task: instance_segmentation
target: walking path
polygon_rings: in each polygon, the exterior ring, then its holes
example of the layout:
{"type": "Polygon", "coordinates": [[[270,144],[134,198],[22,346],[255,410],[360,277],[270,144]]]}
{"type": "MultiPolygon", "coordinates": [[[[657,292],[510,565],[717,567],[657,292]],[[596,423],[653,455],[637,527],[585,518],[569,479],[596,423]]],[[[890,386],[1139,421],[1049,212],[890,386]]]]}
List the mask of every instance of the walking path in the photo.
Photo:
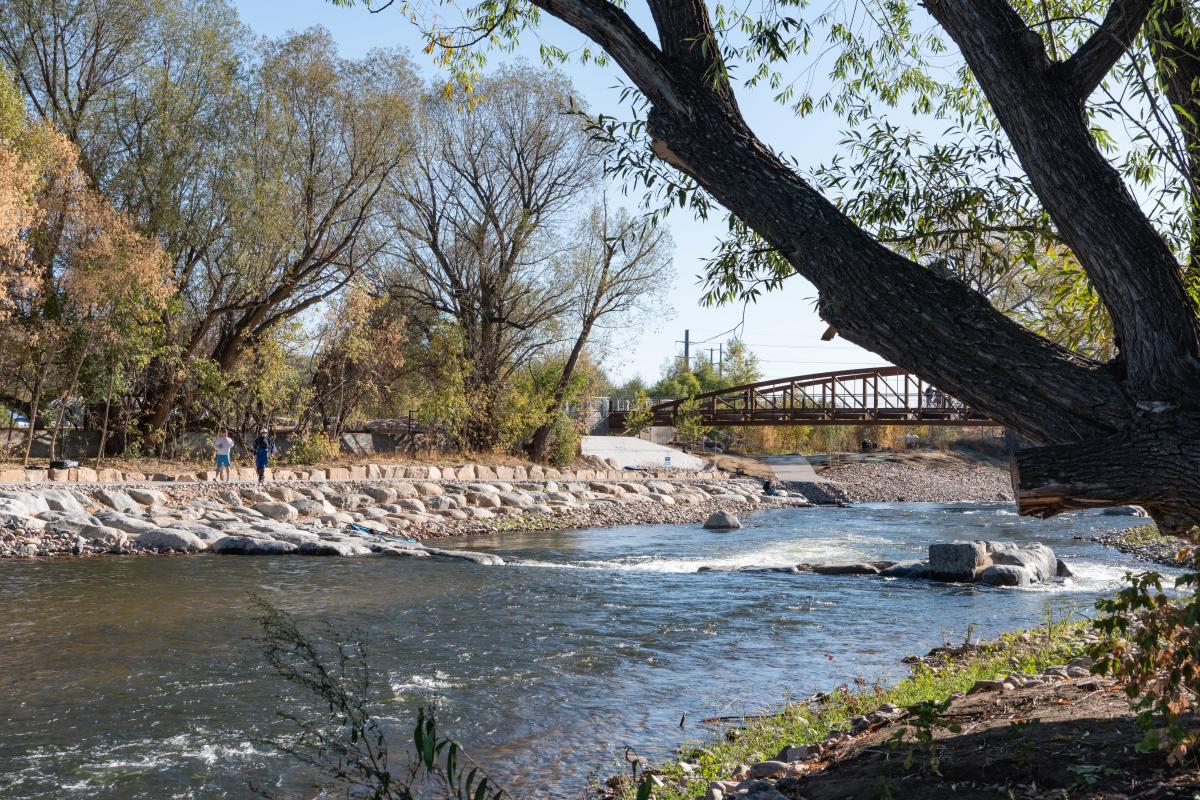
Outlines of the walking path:
{"type": "Polygon", "coordinates": [[[777,479],[784,482],[793,482],[806,483],[821,482],[825,480],[819,477],[806,457],[802,455],[781,455],[779,456],[767,456],[762,459],[773,471],[777,479]]]}
{"type": "Polygon", "coordinates": [[[707,465],[704,460],[680,450],[633,437],[611,436],[587,436],[582,438],[581,449],[584,456],[596,456],[602,459],[612,459],[623,467],[636,466],[649,468],[662,467],[669,463],[670,467],[678,469],[701,470],[707,465]]]}

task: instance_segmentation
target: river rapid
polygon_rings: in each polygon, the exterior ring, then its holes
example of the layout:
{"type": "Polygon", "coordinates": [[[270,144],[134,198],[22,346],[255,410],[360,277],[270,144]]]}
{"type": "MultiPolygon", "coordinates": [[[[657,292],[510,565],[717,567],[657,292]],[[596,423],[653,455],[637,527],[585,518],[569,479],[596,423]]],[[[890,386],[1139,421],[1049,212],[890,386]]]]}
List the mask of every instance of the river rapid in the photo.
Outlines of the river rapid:
{"type": "Polygon", "coordinates": [[[580,797],[589,775],[615,772],[626,744],[645,755],[665,756],[684,739],[705,736],[704,717],[764,709],[859,677],[893,680],[906,674],[900,658],[949,641],[1043,624],[1048,613],[1085,612],[1136,563],[1085,539],[1095,533],[1132,526],[1138,520],[1081,513],[1043,521],[1020,520],[1008,505],[896,504],[763,511],[738,532],[709,532],[693,524],[510,534],[461,541],[454,546],[497,553],[519,563],[489,567],[459,561],[278,557],[154,556],[0,561],[0,796],[9,800],[64,798],[239,798],[251,796],[250,783],[283,789],[284,796],[313,797],[302,772],[260,742],[290,730],[275,711],[297,701],[262,660],[251,596],[257,592],[296,616],[303,628],[363,631],[384,696],[397,752],[407,743],[415,707],[437,703],[440,725],[520,797],[580,797]],[[929,542],[980,538],[1045,542],[1078,574],[1070,583],[1037,589],[1000,589],[845,576],[697,570],[704,566],[722,568],[921,558],[929,542]]]}

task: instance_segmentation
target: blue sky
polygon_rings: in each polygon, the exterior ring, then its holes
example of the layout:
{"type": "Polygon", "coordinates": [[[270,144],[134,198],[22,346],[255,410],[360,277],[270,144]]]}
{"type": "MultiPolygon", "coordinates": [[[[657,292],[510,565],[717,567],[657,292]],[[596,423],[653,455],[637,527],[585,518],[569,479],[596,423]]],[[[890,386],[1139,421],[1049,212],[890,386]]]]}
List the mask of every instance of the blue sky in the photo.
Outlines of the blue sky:
{"type": "MultiPolygon", "coordinates": [[[[825,327],[815,312],[816,289],[796,276],[784,288],[747,307],[702,308],[698,303],[703,293],[698,276],[724,225],[720,217],[702,224],[686,212],[675,212],[669,222],[675,242],[676,282],[666,298],[672,314],[630,337],[628,344],[607,359],[606,366],[617,381],[639,374],[652,381],[664,362],[680,354],[685,329],[705,353],[739,324],[742,337],[761,360],[764,377],[776,377],[885,363],[879,357],[840,339],[822,343],[819,338],[825,327]]],[[[430,58],[422,53],[418,32],[397,11],[370,14],[364,7],[341,8],[322,0],[234,0],[243,21],[259,34],[273,37],[319,24],[330,30],[345,56],[355,58],[376,47],[397,47],[408,51],[416,63],[431,77],[436,73],[430,58]]],[[[841,134],[836,123],[815,116],[800,121],[763,94],[742,90],[739,102],[751,125],[766,142],[810,166],[832,157],[841,134]]],[[[593,111],[618,112],[618,73],[612,69],[569,65],[564,69],[574,82],[584,103],[593,111]]],[[[554,20],[546,20],[543,36],[560,45],[582,44],[582,38],[554,20]]],[[[537,62],[536,40],[527,39],[518,55],[537,62]]],[[[493,61],[509,57],[494,54],[493,61]]]]}

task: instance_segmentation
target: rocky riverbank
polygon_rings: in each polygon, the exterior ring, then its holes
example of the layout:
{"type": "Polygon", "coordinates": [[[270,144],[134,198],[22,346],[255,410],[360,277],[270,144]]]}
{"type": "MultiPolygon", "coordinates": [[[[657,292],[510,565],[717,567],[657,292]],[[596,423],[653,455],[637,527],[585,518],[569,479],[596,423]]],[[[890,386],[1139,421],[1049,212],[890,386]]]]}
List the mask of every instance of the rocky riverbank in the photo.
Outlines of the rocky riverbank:
{"type": "Polygon", "coordinates": [[[1133,745],[1140,739],[1128,701],[1113,680],[1092,673],[1087,648],[1099,641],[1096,634],[1080,624],[1010,635],[990,643],[939,648],[925,657],[907,659],[916,675],[890,688],[874,686],[854,694],[845,686],[787,707],[782,713],[734,720],[712,720],[727,725],[719,739],[682,748],[676,762],[653,766],[641,764],[636,779],[627,774],[609,778],[599,793],[602,798],[631,800],[643,780],[652,781],[659,800],[726,800],[745,797],[755,800],[833,800],[874,797],[909,798],[958,797],[974,800],[1021,797],[1123,798],[1191,797],[1200,777],[1193,765],[1167,767],[1161,754],[1138,752],[1133,745]]]}
{"type": "Polygon", "coordinates": [[[1160,533],[1154,525],[1144,525],[1133,528],[1096,535],[1093,540],[1131,556],[1140,561],[1175,567],[1184,566],[1192,562],[1194,545],[1182,539],[1160,533]]]}
{"type": "Polygon", "coordinates": [[[699,522],[718,510],[743,514],[752,509],[808,504],[802,497],[765,497],[756,481],[708,478],[703,480],[549,481],[418,481],[396,480],[317,482],[89,486],[0,489],[0,557],[186,552],[365,556],[370,555],[410,556],[413,543],[466,534],[624,525],[699,522]]]}
{"type": "Polygon", "coordinates": [[[851,502],[1000,502],[1013,500],[1011,479],[1007,470],[998,466],[982,463],[971,464],[960,462],[933,465],[917,463],[886,461],[862,461],[834,466],[819,473],[821,478],[835,483],[851,502]]]}

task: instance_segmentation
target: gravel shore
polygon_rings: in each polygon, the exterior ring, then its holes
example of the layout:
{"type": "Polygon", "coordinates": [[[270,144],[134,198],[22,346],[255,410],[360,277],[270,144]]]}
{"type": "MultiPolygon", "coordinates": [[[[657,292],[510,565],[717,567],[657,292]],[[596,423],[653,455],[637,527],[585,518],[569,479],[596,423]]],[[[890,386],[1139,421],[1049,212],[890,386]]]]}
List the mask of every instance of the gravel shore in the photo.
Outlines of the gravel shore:
{"type": "Polygon", "coordinates": [[[832,467],[818,474],[821,478],[832,481],[842,488],[851,502],[952,502],[957,501],[990,502],[1013,501],[1013,494],[1010,476],[1006,469],[986,464],[972,465],[935,466],[890,462],[858,462],[832,467]]]}

